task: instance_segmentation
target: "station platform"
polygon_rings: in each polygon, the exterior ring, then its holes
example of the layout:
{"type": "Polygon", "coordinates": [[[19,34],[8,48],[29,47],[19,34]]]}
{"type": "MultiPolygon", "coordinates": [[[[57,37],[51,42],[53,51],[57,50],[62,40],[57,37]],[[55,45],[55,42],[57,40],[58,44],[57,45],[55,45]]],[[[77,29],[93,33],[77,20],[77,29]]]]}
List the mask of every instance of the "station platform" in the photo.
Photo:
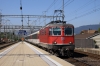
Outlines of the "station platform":
{"type": "Polygon", "coordinates": [[[74,66],[74,65],[59,58],[41,49],[30,44],[26,42],[20,42],[18,43],[17,43],[2,51],[0,51],[0,66],[74,66]]]}
{"type": "Polygon", "coordinates": [[[75,50],[83,51],[86,52],[94,54],[100,55],[100,48],[96,49],[97,48],[75,48],[75,50]]]}

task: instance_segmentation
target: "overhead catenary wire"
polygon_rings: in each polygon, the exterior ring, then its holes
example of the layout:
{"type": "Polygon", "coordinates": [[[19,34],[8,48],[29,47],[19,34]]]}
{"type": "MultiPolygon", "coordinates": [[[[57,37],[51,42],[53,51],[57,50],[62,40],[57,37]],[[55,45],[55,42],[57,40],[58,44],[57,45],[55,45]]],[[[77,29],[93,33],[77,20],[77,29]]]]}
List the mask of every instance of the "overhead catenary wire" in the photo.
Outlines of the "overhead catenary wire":
{"type": "Polygon", "coordinates": [[[65,7],[72,3],[73,2],[75,1],[74,0],[70,1],[67,5],[66,3],[64,6],[65,7]]]}
{"type": "MultiPolygon", "coordinates": [[[[55,9],[54,10],[53,13],[51,14],[52,15],[54,16],[55,14],[54,14],[55,9]]],[[[63,15],[63,19],[62,20],[64,20],[64,11],[63,11],[63,14],[62,15],[63,15]]],[[[53,20],[53,18],[50,18],[50,21],[53,20]]],[[[55,4],[54,4],[54,8],[55,8],[55,4]]],[[[55,3],[57,3],[58,0],[55,3]]],[[[57,8],[59,4],[57,5],[57,8]]],[[[62,8],[64,10],[64,7],[62,8]]],[[[61,13],[58,13],[58,15],[61,13]]],[[[59,1],[61,3],[61,1],[59,1]]],[[[58,8],[57,10],[59,10],[58,8]]],[[[63,0],[64,1],[64,0],[63,0]]],[[[63,6],[63,5],[62,5],[63,6]]],[[[56,14],[57,15],[57,14],[56,14]]]]}
{"type": "MultiPolygon", "coordinates": [[[[80,15],[84,13],[89,12],[93,10],[96,11],[95,9],[97,9],[95,8],[100,6],[100,4],[98,5],[96,5],[96,6],[86,10],[76,14],[76,15],[80,15]]],[[[73,15],[68,15],[68,17],[71,17],[73,15]]]]}
{"type": "Polygon", "coordinates": [[[79,16],[75,17],[72,19],[68,20],[68,22],[79,18],[89,15],[98,11],[100,11],[100,8],[96,8],[96,9],[86,13],[79,16]]]}
{"type": "MultiPolygon", "coordinates": [[[[68,3],[69,2],[71,1],[69,0],[65,2],[64,5],[68,3]]],[[[58,9],[59,11],[62,7],[62,6],[58,9]]]]}
{"type": "MultiPolygon", "coordinates": [[[[45,12],[48,12],[55,4],[55,2],[56,4],[58,0],[54,0],[51,5],[47,8],[45,12]]],[[[46,25],[46,19],[45,21],[43,20],[45,23],[46,25]]],[[[36,19],[38,20],[40,20],[40,18],[36,19]]],[[[40,26],[42,23],[39,23],[40,26]]],[[[39,22],[40,22],[41,21],[39,21],[39,22]]]]}
{"type": "Polygon", "coordinates": [[[94,3],[94,0],[89,0],[89,1],[85,3],[85,4],[81,6],[77,9],[73,11],[66,15],[68,16],[71,15],[69,16],[73,15],[72,16],[77,12],[77,13],[81,10],[85,8],[91,4],[94,3]]]}
{"type": "Polygon", "coordinates": [[[59,0],[54,0],[52,4],[48,7],[46,11],[47,11],[59,0]]]}
{"type": "MultiPolygon", "coordinates": [[[[80,16],[75,16],[74,18],[67,20],[69,21],[67,22],[72,21],[79,18],[89,15],[98,11],[100,11],[100,6],[99,8],[100,4],[98,5],[95,4],[93,8],[92,6],[92,8],[82,12],[78,13],[79,15],[80,16]],[[98,7],[98,8],[97,9],[97,7],[98,7]],[[91,11],[90,12],[90,10],[91,10],[91,11]],[[88,11],[88,12],[87,13],[87,11],[88,11]],[[85,14],[85,12],[86,12],[86,13],[85,14]]],[[[96,4],[96,0],[94,0],[91,2],[91,0],[87,3],[89,3],[88,6],[89,4],[95,2],[96,4]]]]}
{"type": "MultiPolygon", "coordinates": [[[[94,3],[95,7],[96,8],[96,3],[95,5],[96,0],[90,0],[83,5],[77,9],[73,12],[70,13],[70,15],[73,14],[75,14],[76,11],[78,15],[79,14],[80,16],[75,17],[75,19],[79,18],[85,16],[86,14],[88,15],[94,13],[95,11],[99,11],[97,10],[99,9],[94,9],[93,13],[91,10],[90,12],[92,13],[87,12],[87,13],[82,14],[82,16],[78,13],[79,12],[81,12],[79,11],[85,8],[91,4],[94,3]],[[85,15],[84,15],[84,14],[85,14],[85,15]]],[[[70,4],[76,0],[68,0],[64,3],[64,7],[66,7],[70,4]],[[68,1],[69,1],[69,2],[68,3],[68,1]]],[[[47,10],[48,11],[53,5],[52,3],[47,10]],[[52,6],[51,7],[51,5],[52,5],[52,6]]],[[[59,10],[61,8],[60,6],[59,10]]],[[[85,10],[84,12],[86,12],[85,10]]],[[[70,21],[69,19],[68,21],[70,21]]],[[[56,1],[57,1],[58,0],[56,0],[56,1]]],[[[88,10],[89,10],[89,9],[88,8],[88,10]]],[[[68,16],[68,15],[67,14],[67,16],[68,16]]],[[[41,22],[41,24],[42,24],[42,23],[41,22]]]]}
{"type": "MultiPolygon", "coordinates": [[[[74,0],[68,0],[64,3],[63,4],[58,10],[63,10],[63,14],[64,13],[63,7],[64,9],[65,7],[66,6],[72,3],[74,0]]],[[[61,15],[63,16],[62,20],[64,20],[65,15],[64,14],[61,15]]],[[[51,17],[50,21],[52,19],[51,17]]],[[[58,15],[59,15],[59,14],[58,13],[58,15]]]]}
{"type": "MultiPolygon", "coordinates": [[[[81,10],[87,6],[94,2],[95,5],[95,2],[94,1],[96,1],[96,0],[92,0],[92,1],[91,0],[84,4],[83,6],[79,7],[77,10],[74,11],[74,12],[69,13],[70,16],[71,16],[71,14],[75,14],[77,12],[81,10]]],[[[64,3],[64,7],[68,6],[69,4],[72,3],[74,0],[70,1],[70,0],[67,1],[64,3]]],[[[76,17],[70,20],[76,19],[76,18],[79,18],[79,17],[76,17]]],[[[62,6],[59,9],[61,9],[62,6]]],[[[68,21],[70,21],[69,19],[68,21]]],[[[96,8],[96,5],[95,8],[96,8]]],[[[80,16],[81,17],[81,16],[80,16]]]]}

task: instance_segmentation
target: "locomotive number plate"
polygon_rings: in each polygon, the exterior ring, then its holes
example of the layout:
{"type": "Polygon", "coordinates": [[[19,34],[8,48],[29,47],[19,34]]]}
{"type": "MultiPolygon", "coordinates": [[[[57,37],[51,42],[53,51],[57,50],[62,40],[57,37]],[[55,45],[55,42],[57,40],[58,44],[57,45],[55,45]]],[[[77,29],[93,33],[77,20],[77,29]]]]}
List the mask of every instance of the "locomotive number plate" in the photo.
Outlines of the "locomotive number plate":
{"type": "Polygon", "coordinates": [[[64,40],[66,38],[62,37],[61,36],[61,40],[64,40]]]}

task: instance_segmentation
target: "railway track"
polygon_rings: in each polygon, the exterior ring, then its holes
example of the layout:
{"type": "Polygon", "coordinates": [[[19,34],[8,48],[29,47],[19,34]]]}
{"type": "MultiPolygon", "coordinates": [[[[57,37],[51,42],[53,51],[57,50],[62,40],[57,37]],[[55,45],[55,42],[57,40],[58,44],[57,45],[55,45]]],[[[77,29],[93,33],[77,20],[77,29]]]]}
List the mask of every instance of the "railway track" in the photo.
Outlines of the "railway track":
{"type": "Polygon", "coordinates": [[[88,53],[80,51],[75,51],[74,55],[75,56],[71,58],[61,57],[60,58],[64,59],[64,60],[73,64],[77,66],[81,66],[79,65],[84,66],[100,66],[100,56],[88,53]]]}
{"type": "Polygon", "coordinates": [[[0,44],[0,50],[11,45],[15,43],[18,43],[16,42],[10,42],[12,43],[8,43],[0,44]]]}
{"type": "MultiPolygon", "coordinates": [[[[75,65],[76,66],[100,66],[100,56],[95,54],[84,52],[76,50],[75,51],[73,57],[58,57],[60,58],[75,65]]],[[[42,47],[41,49],[43,49],[42,47]]],[[[45,51],[47,51],[46,49],[45,51]]],[[[31,42],[31,44],[32,44],[32,43],[31,42]]]]}

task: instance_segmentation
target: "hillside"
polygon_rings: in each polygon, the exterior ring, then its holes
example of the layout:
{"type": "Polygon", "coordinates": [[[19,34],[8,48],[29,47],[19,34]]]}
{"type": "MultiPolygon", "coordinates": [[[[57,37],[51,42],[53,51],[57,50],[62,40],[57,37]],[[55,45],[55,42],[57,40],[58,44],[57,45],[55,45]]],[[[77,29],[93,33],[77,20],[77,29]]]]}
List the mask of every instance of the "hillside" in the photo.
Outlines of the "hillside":
{"type": "Polygon", "coordinates": [[[75,34],[79,34],[82,30],[88,30],[89,29],[98,30],[99,27],[100,29],[100,25],[98,24],[94,25],[88,25],[82,26],[75,28],[75,34]]]}

